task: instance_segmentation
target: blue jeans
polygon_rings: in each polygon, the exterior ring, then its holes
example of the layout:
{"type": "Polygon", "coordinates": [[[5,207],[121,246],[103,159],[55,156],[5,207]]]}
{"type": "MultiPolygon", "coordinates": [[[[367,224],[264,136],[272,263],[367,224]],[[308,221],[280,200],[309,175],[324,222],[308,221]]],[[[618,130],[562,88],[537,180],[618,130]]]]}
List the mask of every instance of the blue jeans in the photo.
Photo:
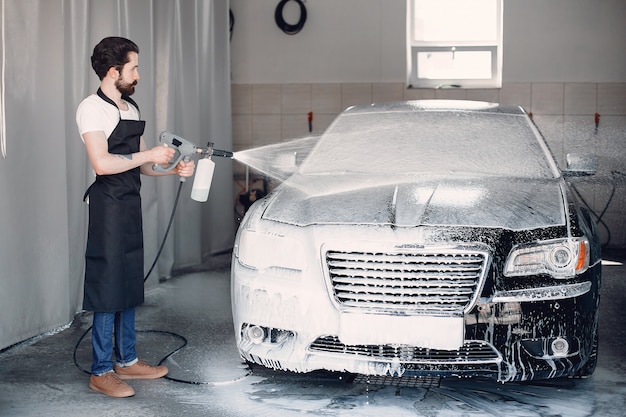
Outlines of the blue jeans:
{"type": "Polygon", "coordinates": [[[109,313],[93,312],[92,343],[93,361],[91,372],[94,375],[101,375],[113,370],[113,339],[115,342],[115,358],[119,366],[130,365],[137,361],[137,356],[135,348],[136,341],[135,322],[135,308],[131,308],[122,311],[109,313]]]}

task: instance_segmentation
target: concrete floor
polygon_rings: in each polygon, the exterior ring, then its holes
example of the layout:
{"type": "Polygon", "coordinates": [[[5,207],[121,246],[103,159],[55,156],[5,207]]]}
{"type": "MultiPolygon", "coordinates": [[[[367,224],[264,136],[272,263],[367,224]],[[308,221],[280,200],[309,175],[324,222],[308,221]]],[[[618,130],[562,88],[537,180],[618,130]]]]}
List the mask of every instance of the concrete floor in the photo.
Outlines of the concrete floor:
{"type": "Polygon", "coordinates": [[[152,381],[129,381],[137,393],[133,398],[115,399],[89,391],[88,376],[82,369],[90,368],[90,334],[77,346],[79,340],[91,324],[91,313],[79,313],[71,325],[53,334],[41,336],[0,353],[0,416],[10,417],[25,416],[101,417],[116,416],[297,416],[428,416],[432,417],[523,416],[623,416],[626,409],[626,331],[623,308],[626,303],[626,256],[623,251],[605,252],[601,313],[599,365],[593,377],[587,380],[559,380],[525,384],[500,384],[489,381],[449,379],[432,386],[404,381],[365,381],[335,374],[297,375],[256,370],[252,372],[242,363],[236,351],[230,314],[229,283],[229,256],[217,257],[205,268],[176,276],[148,293],[137,315],[139,357],[155,364],[164,359],[170,370],[169,378],[152,381]]]}

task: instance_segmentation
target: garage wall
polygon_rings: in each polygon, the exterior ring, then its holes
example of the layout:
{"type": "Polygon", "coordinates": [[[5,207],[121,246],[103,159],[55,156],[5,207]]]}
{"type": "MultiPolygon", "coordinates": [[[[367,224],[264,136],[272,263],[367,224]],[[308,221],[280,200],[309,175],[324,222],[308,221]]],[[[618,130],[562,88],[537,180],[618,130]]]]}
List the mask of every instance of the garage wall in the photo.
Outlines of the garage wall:
{"type": "MultiPolygon", "coordinates": [[[[279,0],[230,0],[235,22],[231,43],[232,77],[234,83],[245,84],[383,82],[399,82],[405,80],[405,0],[305,0],[307,19],[303,30],[294,36],[285,35],[274,23],[274,12],[279,0]]],[[[504,27],[503,82],[623,82],[626,72],[626,59],[623,52],[626,38],[626,3],[621,0],[504,0],[504,27]]],[[[289,23],[296,23],[300,14],[296,1],[288,1],[283,10],[283,15],[289,23]]]]}
{"type": "MultiPolygon", "coordinates": [[[[307,21],[302,31],[293,37],[285,34],[274,24],[274,12],[278,0],[230,0],[235,22],[231,43],[233,142],[235,150],[247,149],[321,133],[341,110],[351,105],[385,101],[427,98],[453,98],[490,101],[520,105],[531,112],[561,164],[568,152],[589,152],[599,157],[599,174],[592,178],[578,181],[577,189],[598,215],[603,213],[600,231],[604,245],[626,248],[626,54],[626,3],[622,0],[550,0],[504,0],[504,41],[503,86],[499,89],[477,90],[441,90],[409,89],[405,88],[405,61],[404,38],[405,0],[318,0],[306,2],[307,21]],[[308,125],[308,112],[313,112],[312,133],[308,125]],[[597,130],[595,123],[596,112],[600,118],[597,130]]],[[[262,181],[253,174],[250,182],[244,166],[235,163],[235,193],[241,193],[250,187],[259,188],[262,181]]],[[[293,0],[283,10],[285,18],[290,23],[297,21],[300,11],[293,0]]]]}

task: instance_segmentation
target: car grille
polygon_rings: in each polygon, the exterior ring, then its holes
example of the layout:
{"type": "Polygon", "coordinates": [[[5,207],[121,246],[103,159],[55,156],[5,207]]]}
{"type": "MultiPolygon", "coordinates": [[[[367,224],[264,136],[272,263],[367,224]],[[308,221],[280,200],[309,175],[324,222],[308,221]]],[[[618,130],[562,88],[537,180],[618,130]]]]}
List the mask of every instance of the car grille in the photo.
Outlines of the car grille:
{"type": "Polygon", "coordinates": [[[342,308],[366,309],[370,311],[393,311],[402,310],[409,313],[461,314],[468,310],[478,295],[486,270],[488,252],[484,251],[454,248],[443,251],[403,252],[354,252],[330,250],[326,252],[326,262],[334,297],[342,308]]]}
{"type": "Polygon", "coordinates": [[[495,363],[500,361],[500,355],[490,344],[478,341],[468,341],[459,350],[443,350],[423,348],[405,345],[346,345],[340,342],[336,336],[327,336],[316,339],[308,348],[312,351],[364,356],[372,359],[387,360],[399,359],[401,362],[438,364],[481,363],[495,363]]]}

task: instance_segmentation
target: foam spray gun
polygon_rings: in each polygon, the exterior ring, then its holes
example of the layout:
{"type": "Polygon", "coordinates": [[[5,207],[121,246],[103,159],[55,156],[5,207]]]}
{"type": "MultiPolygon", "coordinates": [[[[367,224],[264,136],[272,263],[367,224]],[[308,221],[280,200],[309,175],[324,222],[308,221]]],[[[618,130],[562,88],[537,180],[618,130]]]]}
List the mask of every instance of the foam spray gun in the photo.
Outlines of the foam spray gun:
{"type": "MultiPolygon", "coordinates": [[[[154,164],[152,169],[158,172],[165,172],[174,168],[181,160],[188,161],[195,155],[201,155],[197,165],[191,194],[191,198],[196,201],[203,202],[207,201],[215,167],[215,163],[211,160],[211,156],[229,158],[233,158],[233,152],[215,149],[213,142],[208,142],[206,147],[199,147],[183,138],[170,132],[164,131],[159,135],[159,141],[177,152],[166,168],[161,165],[154,164]]],[[[181,177],[179,181],[184,182],[185,178],[181,177]]]]}

